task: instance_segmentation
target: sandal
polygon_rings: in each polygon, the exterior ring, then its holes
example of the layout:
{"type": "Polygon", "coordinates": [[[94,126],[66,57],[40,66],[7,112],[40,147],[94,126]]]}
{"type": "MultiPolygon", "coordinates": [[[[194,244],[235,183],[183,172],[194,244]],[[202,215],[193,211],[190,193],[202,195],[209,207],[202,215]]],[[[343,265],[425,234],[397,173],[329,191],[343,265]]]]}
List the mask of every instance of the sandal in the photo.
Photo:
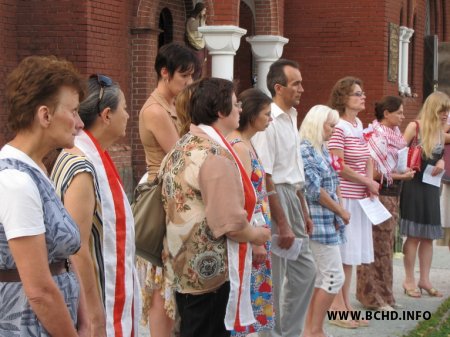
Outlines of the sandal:
{"type": "Polygon", "coordinates": [[[405,294],[410,297],[416,298],[420,298],[421,296],[421,292],[418,288],[412,289],[408,289],[404,287],[403,286],[404,292],[405,294]]]}
{"type": "Polygon", "coordinates": [[[359,325],[357,321],[351,320],[347,320],[336,319],[332,320],[329,320],[329,323],[340,327],[342,328],[351,329],[355,329],[359,327],[359,325]]]}
{"type": "Polygon", "coordinates": [[[425,290],[431,298],[432,297],[443,297],[443,294],[436,289],[432,287],[433,288],[424,288],[420,286],[418,286],[420,290],[421,295],[423,290],[425,290]]]}
{"type": "Polygon", "coordinates": [[[359,320],[355,321],[357,322],[359,327],[369,327],[369,321],[365,320],[359,320]]]}

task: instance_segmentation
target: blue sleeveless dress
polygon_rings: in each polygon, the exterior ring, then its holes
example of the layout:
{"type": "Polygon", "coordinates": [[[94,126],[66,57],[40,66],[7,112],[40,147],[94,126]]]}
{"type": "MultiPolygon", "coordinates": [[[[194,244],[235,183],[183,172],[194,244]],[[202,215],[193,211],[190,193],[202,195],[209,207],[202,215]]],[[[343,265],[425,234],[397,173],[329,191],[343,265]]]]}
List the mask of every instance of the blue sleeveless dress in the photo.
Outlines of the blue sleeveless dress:
{"type": "MultiPolygon", "coordinates": [[[[38,170],[25,163],[15,159],[0,159],[0,171],[7,169],[14,169],[28,174],[32,179],[38,188],[43,208],[45,228],[45,237],[48,254],[48,264],[66,259],[71,255],[77,252],[80,246],[80,235],[78,227],[68,214],[55,192],[53,187],[47,178],[38,170]]],[[[0,282],[0,337],[50,337],[31,308],[21,282],[0,282]]],[[[77,312],[79,300],[79,286],[76,276],[73,272],[69,272],[54,276],[53,279],[61,291],[75,327],[77,320],[77,312]]],[[[0,269],[17,269],[8,245],[3,224],[0,223],[0,269]]]]}

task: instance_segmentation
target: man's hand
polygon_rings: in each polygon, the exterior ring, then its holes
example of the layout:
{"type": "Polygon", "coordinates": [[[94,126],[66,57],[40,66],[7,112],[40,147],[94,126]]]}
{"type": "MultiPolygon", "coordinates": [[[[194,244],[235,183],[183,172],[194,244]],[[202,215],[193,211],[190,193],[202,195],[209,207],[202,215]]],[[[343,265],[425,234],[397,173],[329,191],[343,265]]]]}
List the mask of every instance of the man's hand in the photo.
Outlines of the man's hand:
{"type": "Polygon", "coordinates": [[[283,226],[278,226],[278,235],[279,233],[278,242],[278,246],[283,249],[289,249],[292,245],[295,239],[295,236],[292,230],[288,224],[287,223],[283,226]]]}
{"type": "Polygon", "coordinates": [[[305,229],[307,234],[310,235],[312,234],[314,226],[314,224],[312,220],[308,215],[305,220],[305,229]]]}

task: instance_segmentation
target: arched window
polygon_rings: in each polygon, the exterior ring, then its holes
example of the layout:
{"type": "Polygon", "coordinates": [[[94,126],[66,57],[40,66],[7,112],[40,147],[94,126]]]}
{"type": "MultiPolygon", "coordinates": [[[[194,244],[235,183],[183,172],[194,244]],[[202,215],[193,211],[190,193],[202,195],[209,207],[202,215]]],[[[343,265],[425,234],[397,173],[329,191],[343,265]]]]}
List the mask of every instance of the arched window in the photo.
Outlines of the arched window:
{"type": "Polygon", "coordinates": [[[172,15],[169,9],[168,8],[164,8],[161,12],[159,18],[159,28],[161,31],[158,37],[158,48],[173,41],[173,20],[172,15]]]}

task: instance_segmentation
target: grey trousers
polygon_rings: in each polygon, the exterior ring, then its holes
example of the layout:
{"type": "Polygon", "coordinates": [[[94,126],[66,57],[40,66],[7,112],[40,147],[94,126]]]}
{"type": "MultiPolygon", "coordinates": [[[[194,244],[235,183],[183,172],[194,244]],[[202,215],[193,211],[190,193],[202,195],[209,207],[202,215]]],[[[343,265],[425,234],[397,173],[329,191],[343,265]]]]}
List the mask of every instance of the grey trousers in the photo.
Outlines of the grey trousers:
{"type": "MultiPolygon", "coordinates": [[[[288,260],[272,254],[272,275],[274,302],[275,318],[275,327],[272,333],[272,337],[299,337],[302,333],[307,311],[314,287],[316,271],[314,260],[309,245],[309,239],[306,233],[300,201],[298,197],[294,186],[286,184],[277,184],[275,187],[281,204],[290,225],[296,237],[303,238],[303,242],[300,255],[297,260],[288,260]]],[[[278,234],[277,224],[272,220],[272,234],[278,234]]]]}

